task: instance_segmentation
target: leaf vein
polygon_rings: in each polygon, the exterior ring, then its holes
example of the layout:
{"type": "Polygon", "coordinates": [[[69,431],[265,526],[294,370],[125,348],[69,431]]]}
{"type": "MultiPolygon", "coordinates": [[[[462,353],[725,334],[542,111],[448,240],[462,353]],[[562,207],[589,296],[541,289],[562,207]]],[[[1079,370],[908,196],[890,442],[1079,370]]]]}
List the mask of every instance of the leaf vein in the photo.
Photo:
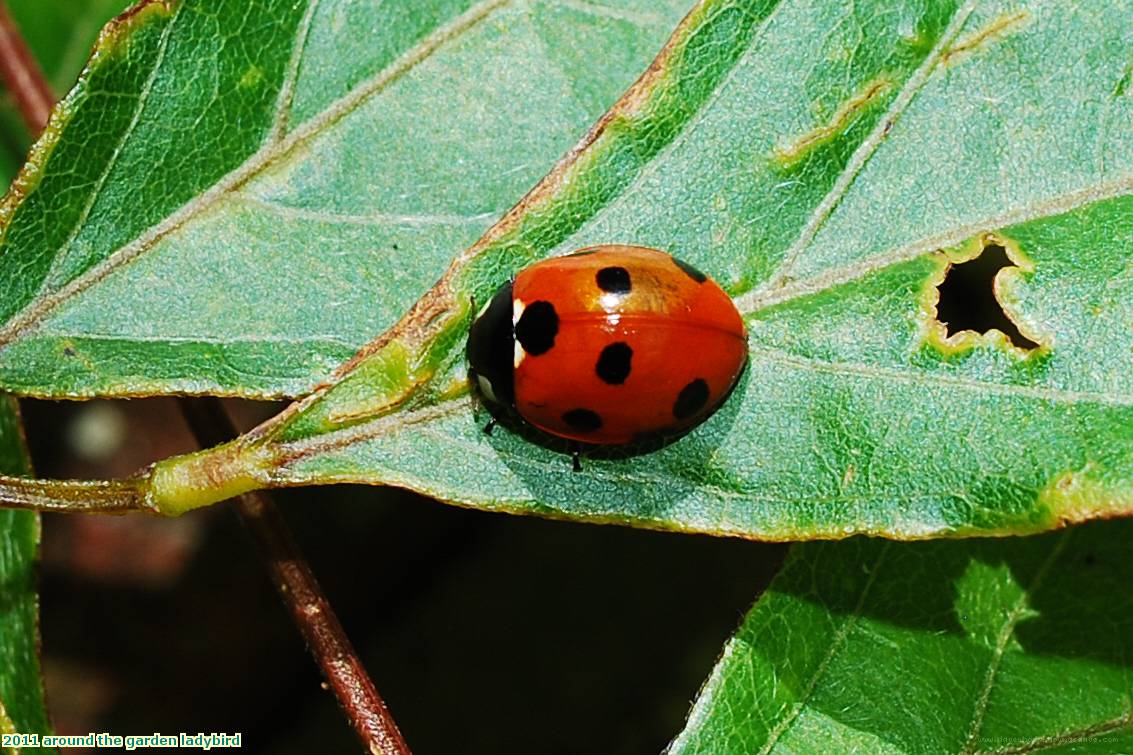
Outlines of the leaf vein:
{"type": "Polygon", "coordinates": [[[981,689],[977,698],[966,742],[962,752],[967,755],[975,752],[997,674],[1008,644],[1018,623],[1022,618],[1028,607],[1028,600],[1040,587],[1047,573],[1065,547],[1074,530],[1067,530],[1058,540],[1028,586],[1023,591],[1008,614],[1000,631],[981,689]]]}
{"type": "Polygon", "coordinates": [[[767,741],[759,751],[760,755],[767,755],[798,718],[806,704],[814,693],[822,677],[859,619],[870,591],[879,572],[890,545],[890,541],[884,541],[853,611],[846,617],[830,645],[828,652],[816,668],[800,698],[792,707],[787,716],[781,720],[770,732],[767,741]]]}
{"type": "Polygon", "coordinates": [[[1041,386],[1029,386],[994,382],[957,376],[932,373],[919,373],[858,363],[842,362],[831,362],[799,356],[780,350],[752,347],[752,355],[778,363],[786,364],[809,370],[839,375],[853,375],[885,381],[901,382],[931,389],[943,386],[951,386],[979,392],[1038,399],[1062,404],[1089,403],[1122,407],[1133,406],[1133,396],[1109,393],[1060,389],[1041,386]]]}
{"type": "Polygon", "coordinates": [[[354,214],[285,205],[241,192],[233,192],[230,199],[243,204],[247,204],[290,219],[346,225],[449,225],[478,224],[495,219],[501,213],[494,211],[472,214],[425,213],[421,214],[384,213],[380,212],[354,214]]]}
{"type": "Polygon", "coordinates": [[[294,93],[314,16],[321,0],[309,0],[307,8],[298,28],[286,74],[278,96],[276,109],[267,142],[272,143],[280,141],[286,134],[290,116],[294,93]]]}
{"type": "Polygon", "coordinates": [[[804,226],[798,238],[788,249],[777,271],[770,276],[763,289],[773,289],[781,287],[791,268],[803,250],[813,239],[845,195],[865,165],[876,152],[889,130],[920,91],[940,61],[946,50],[963,27],[978,0],[969,0],[956,13],[929,54],[897,94],[888,110],[878,122],[874,129],[854,152],[845,168],[804,226]]]}
{"type": "Polygon", "coordinates": [[[105,167],[94,184],[88,197],[68,236],[57,251],[50,270],[44,281],[41,291],[53,288],[60,265],[68,259],[66,254],[84,227],[97,200],[101,197],[103,187],[116,166],[126,144],[139,122],[159,72],[163,64],[170,36],[185,6],[181,3],[162,31],[154,64],[137,96],[137,102],[130,121],[116,145],[105,167]]]}
{"type": "Polygon", "coordinates": [[[1004,228],[1064,213],[1085,205],[1133,193],[1133,173],[1122,175],[1100,184],[1039,201],[995,216],[983,218],[845,266],[832,269],[808,279],[797,280],[774,289],[763,287],[735,298],[737,307],[746,316],[756,315],[763,310],[854,281],[874,272],[962,242],[982,232],[1004,228]]]}
{"type": "Polygon", "coordinates": [[[515,0],[484,0],[449,24],[438,29],[388,67],[362,82],[354,89],[332,104],[318,116],[277,142],[270,142],[247,158],[243,163],[201,194],[135,239],[114,251],[103,260],[55,291],[32,302],[0,329],[0,349],[38,325],[45,316],[64,303],[153,248],[157,242],[216,204],[225,196],[354,110],[362,103],[414,68],[447,42],[475,27],[495,11],[509,4],[515,0]]]}

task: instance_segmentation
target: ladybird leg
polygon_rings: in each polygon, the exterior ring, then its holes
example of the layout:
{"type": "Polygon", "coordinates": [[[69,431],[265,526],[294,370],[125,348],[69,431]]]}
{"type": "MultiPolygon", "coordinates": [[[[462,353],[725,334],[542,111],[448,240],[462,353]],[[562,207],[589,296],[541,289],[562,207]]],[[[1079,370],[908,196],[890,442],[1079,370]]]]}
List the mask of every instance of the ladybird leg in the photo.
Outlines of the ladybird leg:
{"type": "Polygon", "coordinates": [[[572,458],[572,466],[574,472],[582,472],[581,455],[581,451],[580,446],[576,443],[572,443],[570,450],[572,458]]]}
{"type": "Polygon", "coordinates": [[[493,430],[497,423],[497,419],[491,418],[484,427],[483,431],[485,435],[491,435],[493,430]]]}

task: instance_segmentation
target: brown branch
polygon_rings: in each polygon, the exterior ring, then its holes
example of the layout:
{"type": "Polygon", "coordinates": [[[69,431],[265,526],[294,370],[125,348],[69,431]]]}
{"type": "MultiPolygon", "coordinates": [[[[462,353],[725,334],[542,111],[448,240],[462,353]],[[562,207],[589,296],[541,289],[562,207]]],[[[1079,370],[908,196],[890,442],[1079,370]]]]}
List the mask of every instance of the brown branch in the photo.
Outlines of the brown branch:
{"type": "MultiPolygon", "coordinates": [[[[309,566],[295,543],[280,514],[267,494],[258,491],[241,495],[235,502],[236,509],[249,530],[267,563],[274,584],[355,731],[369,752],[384,755],[409,755],[409,750],[392,717],[349,640],[309,566]]],[[[198,442],[205,447],[218,445],[238,435],[218,398],[180,398],[181,409],[198,442]]]]}
{"type": "MultiPolygon", "coordinates": [[[[266,561],[275,586],[353,728],[369,752],[378,755],[411,755],[394,721],[277,509],[265,493],[255,492],[242,495],[236,501],[236,508],[266,561]]],[[[45,127],[55,98],[9,14],[4,0],[0,0],[0,81],[12,92],[28,130],[37,136],[45,127]]],[[[218,398],[180,399],[181,410],[198,441],[203,447],[215,446],[236,436],[236,431],[218,398]]],[[[93,497],[95,505],[120,506],[121,501],[133,501],[138,495],[138,482],[131,480],[104,486],[106,495],[93,497]]],[[[41,508],[71,491],[70,486],[58,495],[54,488],[33,492],[20,501],[41,508]]]]}
{"type": "Polygon", "coordinates": [[[46,126],[55,98],[44,76],[9,13],[6,2],[0,0],[0,81],[10,92],[29,130],[34,137],[39,135],[46,126]]]}
{"type": "Polygon", "coordinates": [[[86,481],[82,480],[56,480],[0,475],[0,507],[43,512],[50,511],[62,511],[72,513],[125,513],[133,511],[144,511],[156,513],[150,504],[146,492],[146,480],[137,476],[121,480],[86,481]]]}

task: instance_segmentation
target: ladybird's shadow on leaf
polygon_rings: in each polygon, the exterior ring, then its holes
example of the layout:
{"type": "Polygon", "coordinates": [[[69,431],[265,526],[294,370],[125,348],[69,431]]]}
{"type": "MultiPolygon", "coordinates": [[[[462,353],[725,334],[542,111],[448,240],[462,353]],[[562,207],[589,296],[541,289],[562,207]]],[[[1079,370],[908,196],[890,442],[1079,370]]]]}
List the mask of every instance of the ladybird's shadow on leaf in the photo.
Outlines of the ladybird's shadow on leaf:
{"type": "MultiPolygon", "coordinates": [[[[813,642],[827,642],[847,628],[826,672],[837,676],[837,683],[810,697],[808,706],[847,727],[873,731],[900,750],[916,750],[917,742],[904,729],[879,726],[868,703],[883,689],[885,698],[901,700],[915,708],[923,701],[935,707],[932,679],[943,672],[962,682],[973,704],[994,662],[994,648],[1017,608],[1023,612],[1010,635],[1001,669],[1010,664],[1013,681],[1001,675],[997,684],[1011,684],[1018,690],[1020,679],[1050,678],[1051,670],[1088,676],[1118,711],[1129,704],[1122,693],[1133,654],[1133,521],[1094,522],[1041,536],[900,543],[862,537],[800,545],[770,589],[809,606],[791,615],[822,617],[818,626],[828,627],[827,635],[812,633],[813,642]],[[868,663],[880,653],[885,660],[875,673],[844,672],[847,665],[868,663]],[[1081,660],[1091,663],[1087,668],[1066,664],[1081,660]]],[[[775,632],[781,625],[761,624],[742,632],[744,643],[772,657],[783,657],[775,632]]],[[[804,690],[812,681],[815,666],[803,663],[779,667],[781,685],[804,690]]]]}
{"type": "MultiPolygon", "coordinates": [[[[1133,520],[1093,521],[1072,527],[1065,535],[1069,538],[1064,549],[1046,571],[1038,587],[1030,592],[1027,604],[1032,614],[1021,620],[1014,634],[1026,652],[1070,658],[1083,658],[1111,665],[1128,667],[1133,665],[1133,558],[1133,520]]],[[[1064,533],[1053,534],[1027,540],[1044,540],[1051,543],[1064,533]]]]}
{"type": "Polygon", "coordinates": [[[671,512],[701,484],[721,484],[716,478],[715,450],[726,440],[740,413],[741,398],[749,385],[746,369],[731,394],[707,422],[680,436],[648,438],[634,444],[612,447],[581,445],[581,471],[572,471],[571,452],[577,445],[542,432],[508,414],[488,410],[483,402],[476,402],[472,420],[483,427],[493,418],[497,424],[487,440],[502,462],[520,479],[545,515],[668,529],[673,529],[671,512]]]}
{"type": "Polygon", "coordinates": [[[1096,521],[1043,535],[1011,538],[980,538],[904,543],[857,537],[843,541],[805,544],[806,556],[774,588],[846,619],[854,617],[907,630],[950,635],[969,642],[974,630],[965,600],[988,600],[988,591],[972,598],[973,585],[1000,583],[1005,594],[1017,595],[1019,587],[1025,591],[1024,613],[1012,636],[1026,654],[1090,659],[1118,667],[1133,664],[1133,547],[1133,521],[1129,520],[1096,521]],[[1062,550],[1049,560],[1063,538],[1062,550]],[[1014,592],[1001,585],[1013,582],[1014,592]]]}

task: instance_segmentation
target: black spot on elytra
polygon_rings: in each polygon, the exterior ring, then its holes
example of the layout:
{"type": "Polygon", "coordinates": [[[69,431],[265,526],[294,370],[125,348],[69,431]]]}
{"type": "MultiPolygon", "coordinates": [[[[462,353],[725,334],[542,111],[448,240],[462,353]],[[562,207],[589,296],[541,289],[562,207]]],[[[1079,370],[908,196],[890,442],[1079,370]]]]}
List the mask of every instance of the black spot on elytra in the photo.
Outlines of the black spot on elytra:
{"type": "Polygon", "coordinates": [[[633,349],[624,342],[616,342],[606,346],[601,352],[596,365],[596,372],[600,379],[607,383],[616,385],[624,383],[631,370],[631,361],[633,354],[633,349]]]}
{"type": "Polygon", "coordinates": [[[680,392],[673,407],[673,413],[676,418],[682,420],[692,417],[706,404],[709,394],[709,389],[705,380],[697,378],[684,387],[680,392]]]}
{"type": "Polygon", "coordinates": [[[629,273],[624,267],[616,266],[601,268],[596,275],[597,284],[603,291],[614,294],[627,294],[631,289],[631,281],[629,273]]]}
{"type": "Polygon", "coordinates": [[[527,305],[515,326],[514,333],[516,339],[528,355],[537,356],[545,353],[553,347],[558,330],[559,320],[553,305],[549,302],[540,300],[527,305]]]}
{"type": "Polygon", "coordinates": [[[583,408],[577,408],[566,412],[562,416],[563,421],[574,430],[581,432],[592,432],[602,428],[602,422],[601,418],[598,414],[591,410],[583,408]]]}
{"type": "Polygon", "coordinates": [[[672,257],[673,261],[676,265],[679,268],[697,283],[703,283],[707,280],[707,276],[698,269],[678,258],[672,257]]]}

